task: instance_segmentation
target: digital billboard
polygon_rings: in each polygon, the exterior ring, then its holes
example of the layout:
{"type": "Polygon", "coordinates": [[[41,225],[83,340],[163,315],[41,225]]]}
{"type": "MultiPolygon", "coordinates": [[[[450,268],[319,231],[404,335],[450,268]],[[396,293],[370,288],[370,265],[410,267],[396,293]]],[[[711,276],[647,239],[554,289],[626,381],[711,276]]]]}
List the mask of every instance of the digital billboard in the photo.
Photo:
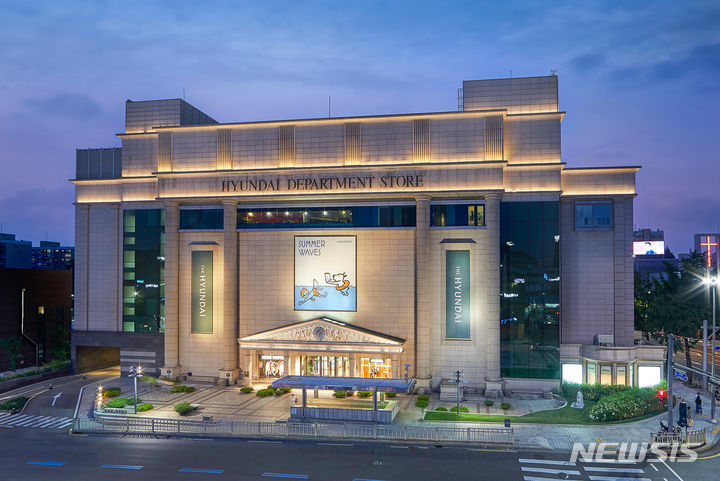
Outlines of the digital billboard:
{"type": "Polygon", "coordinates": [[[633,241],[633,256],[644,255],[664,255],[665,250],[665,246],[664,241],[633,241]]]}
{"type": "Polygon", "coordinates": [[[356,236],[295,236],[294,245],[294,310],[350,311],[355,311],[357,307],[356,244],[356,236]]]}

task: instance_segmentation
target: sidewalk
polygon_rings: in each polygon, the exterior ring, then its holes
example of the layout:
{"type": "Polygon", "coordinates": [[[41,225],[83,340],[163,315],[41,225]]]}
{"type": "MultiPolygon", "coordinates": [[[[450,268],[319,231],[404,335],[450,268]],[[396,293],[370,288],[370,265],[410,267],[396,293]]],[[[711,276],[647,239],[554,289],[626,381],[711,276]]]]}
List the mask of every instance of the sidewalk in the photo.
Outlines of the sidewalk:
{"type": "MultiPolygon", "coordinates": [[[[136,416],[151,418],[181,418],[173,410],[174,404],[183,401],[200,404],[200,408],[190,415],[182,417],[188,419],[200,419],[204,416],[212,416],[214,421],[236,421],[269,422],[288,420],[292,397],[291,393],[263,398],[258,397],[255,393],[242,393],[238,387],[219,387],[214,385],[192,382],[182,383],[197,388],[194,393],[172,393],[167,385],[154,387],[148,383],[138,382],[138,397],[144,402],[153,403],[154,409],[136,416]]],[[[658,432],[660,419],[664,419],[667,414],[659,414],[651,418],[631,423],[604,425],[562,425],[513,423],[516,446],[566,450],[572,449],[574,443],[616,443],[649,442],[651,433],[658,432]]],[[[502,423],[454,422],[440,422],[418,421],[422,412],[414,406],[416,396],[398,395],[399,413],[394,423],[411,426],[438,427],[450,426],[500,428],[502,423]]],[[[558,400],[544,400],[527,401],[508,399],[513,407],[505,414],[515,416],[535,411],[562,406],[558,400]]],[[[709,398],[702,402],[708,416],[696,416],[693,430],[707,429],[708,441],[711,445],[720,441],[720,427],[709,422],[709,398]]],[[[80,405],[79,416],[92,416],[93,406],[97,388],[97,383],[85,387],[80,405]]],[[[133,392],[132,379],[122,377],[106,382],[104,387],[119,386],[122,390],[121,396],[132,398],[133,392]]],[[[682,385],[675,385],[675,394],[678,398],[682,396],[694,410],[695,392],[682,385]]],[[[466,402],[461,403],[476,412],[494,414],[482,402],[466,402]]],[[[430,408],[442,405],[449,409],[454,403],[439,401],[439,396],[435,393],[430,400],[430,408]]],[[[332,392],[319,390],[319,398],[332,398],[332,392]]],[[[313,404],[313,391],[308,391],[308,406],[313,404]]],[[[674,414],[677,420],[677,407],[674,414]]],[[[265,386],[256,386],[256,390],[265,386]]],[[[301,398],[298,391],[296,397],[301,398]]]]}

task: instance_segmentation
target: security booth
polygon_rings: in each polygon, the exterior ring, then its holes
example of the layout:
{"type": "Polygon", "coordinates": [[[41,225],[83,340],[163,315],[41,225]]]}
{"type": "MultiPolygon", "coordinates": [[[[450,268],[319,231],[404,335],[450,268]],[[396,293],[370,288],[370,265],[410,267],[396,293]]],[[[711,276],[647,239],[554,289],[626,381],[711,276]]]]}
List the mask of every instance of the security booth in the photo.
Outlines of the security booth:
{"type": "Polygon", "coordinates": [[[273,382],[272,387],[276,389],[280,388],[301,389],[302,393],[300,406],[291,406],[291,419],[304,421],[309,420],[324,420],[372,422],[391,423],[398,411],[397,401],[388,401],[379,407],[378,400],[378,393],[410,393],[415,384],[415,380],[409,379],[394,379],[347,377],[298,376],[290,375],[273,382]],[[340,401],[324,406],[308,406],[307,399],[307,389],[317,390],[368,391],[372,393],[372,408],[363,407],[361,401],[352,400],[340,401]]]}

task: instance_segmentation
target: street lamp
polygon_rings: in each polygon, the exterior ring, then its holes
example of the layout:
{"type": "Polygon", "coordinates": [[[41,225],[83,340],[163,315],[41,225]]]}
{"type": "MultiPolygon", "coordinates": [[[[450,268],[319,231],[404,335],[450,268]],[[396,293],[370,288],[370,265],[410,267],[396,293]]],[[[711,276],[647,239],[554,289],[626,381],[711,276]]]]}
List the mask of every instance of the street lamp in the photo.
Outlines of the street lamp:
{"type": "Polygon", "coordinates": [[[100,385],[98,385],[96,400],[96,408],[97,412],[100,412],[102,408],[103,394],[103,387],[100,385]]]}
{"type": "Polygon", "coordinates": [[[134,380],[134,414],[137,414],[137,404],[138,400],[137,395],[137,379],[142,376],[142,367],[139,363],[137,366],[130,366],[129,373],[128,377],[132,377],[134,380]]]}
{"type": "MultiPolygon", "coordinates": [[[[709,267],[708,270],[708,274],[704,280],[704,282],[710,289],[712,300],[712,332],[711,355],[711,376],[715,377],[715,364],[716,358],[715,354],[716,346],[716,296],[718,285],[720,285],[720,272],[716,272],[716,276],[712,278],[709,274],[709,267]]],[[[715,398],[714,394],[715,390],[713,389],[710,394],[711,410],[711,422],[715,424],[715,398]]],[[[707,360],[707,339],[703,339],[703,358],[707,360]]]]}

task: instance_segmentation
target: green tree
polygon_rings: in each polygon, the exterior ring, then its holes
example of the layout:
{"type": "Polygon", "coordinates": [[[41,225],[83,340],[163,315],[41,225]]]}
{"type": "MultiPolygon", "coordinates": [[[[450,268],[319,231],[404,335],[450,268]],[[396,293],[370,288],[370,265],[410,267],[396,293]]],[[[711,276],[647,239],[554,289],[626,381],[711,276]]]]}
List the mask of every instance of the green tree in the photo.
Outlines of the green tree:
{"type": "Polygon", "coordinates": [[[51,354],[54,360],[70,360],[70,355],[71,345],[67,331],[61,327],[59,327],[52,336],[51,343],[51,354]]]}
{"type": "Polygon", "coordinates": [[[6,338],[0,338],[0,348],[5,352],[9,359],[10,365],[11,370],[15,371],[17,362],[21,357],[20,350],[22,343],[22,339],[15,337],[10,337],[6,338]]]}

